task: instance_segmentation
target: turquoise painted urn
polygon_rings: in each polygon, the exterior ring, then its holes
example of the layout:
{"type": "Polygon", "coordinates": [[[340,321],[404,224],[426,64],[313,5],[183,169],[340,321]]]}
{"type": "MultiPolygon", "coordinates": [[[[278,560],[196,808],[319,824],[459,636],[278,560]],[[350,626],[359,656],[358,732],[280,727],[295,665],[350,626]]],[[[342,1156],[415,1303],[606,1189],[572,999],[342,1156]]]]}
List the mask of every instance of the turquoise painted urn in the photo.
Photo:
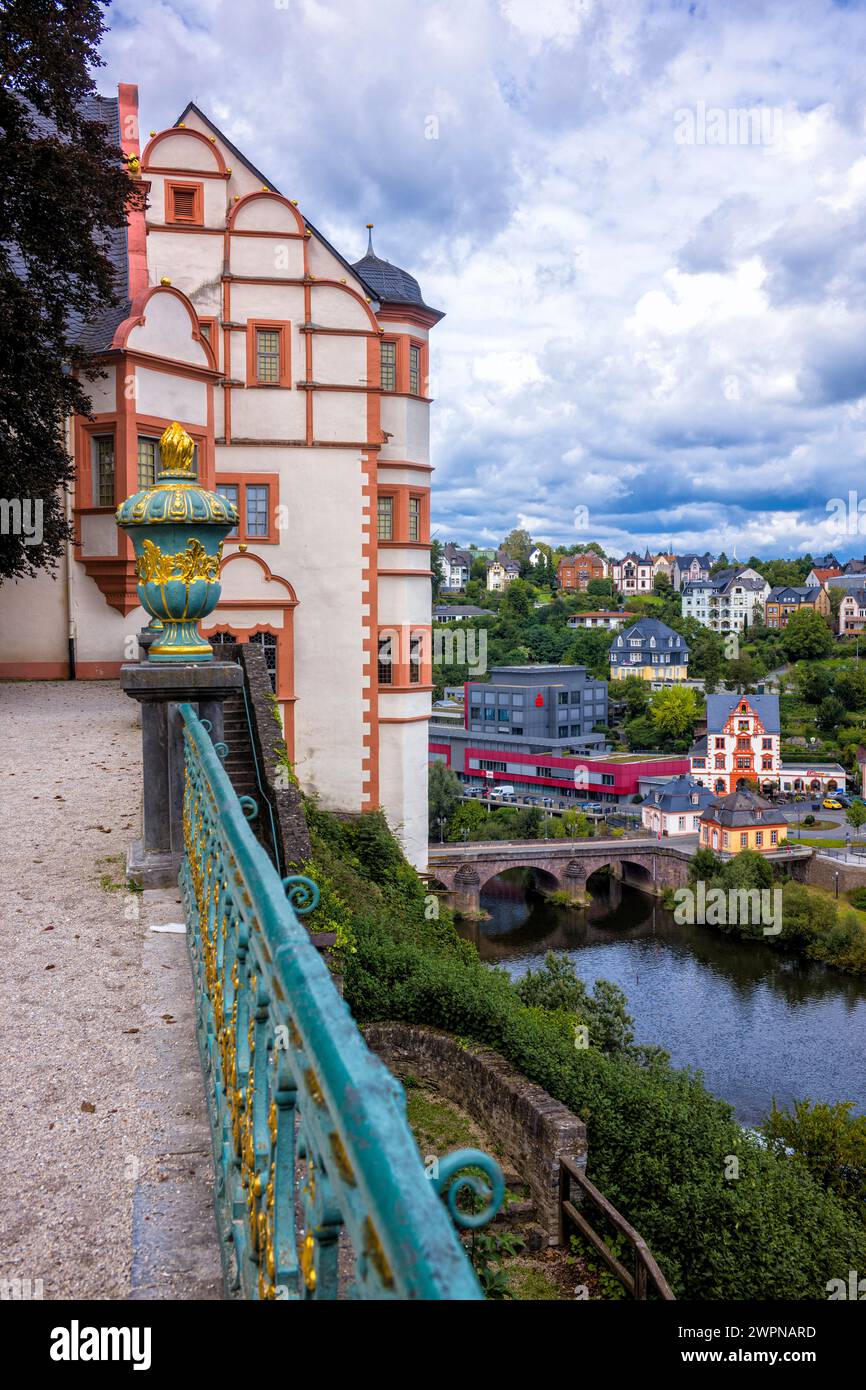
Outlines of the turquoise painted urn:
{"type": "Polygon", "coordinates": [[[158,638],[149,646],[148,659],[155,662],[205,662],[213,660],[213,648],[197,629],[197,623],[215,609],[221,593],[219,574],[223,539],[239,522],[236,505],[197,484],[193,470],[194,441],[178,422],[171,423],[159,441],[161,467],[154,485],[127,498],[116,510],[117,525],[129,533],[135,549],[137,590],[140,602],[158,630],[158,638]]]}

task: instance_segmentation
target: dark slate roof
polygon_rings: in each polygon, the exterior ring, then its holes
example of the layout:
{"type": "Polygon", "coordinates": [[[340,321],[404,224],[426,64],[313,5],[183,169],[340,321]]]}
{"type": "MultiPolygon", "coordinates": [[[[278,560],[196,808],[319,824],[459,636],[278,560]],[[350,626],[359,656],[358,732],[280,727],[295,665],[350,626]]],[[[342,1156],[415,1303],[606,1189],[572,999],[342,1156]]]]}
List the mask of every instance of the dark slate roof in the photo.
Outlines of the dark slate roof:
{"type": "Polygon", "coordinates": [[[663,812],[674,813],[688,811],[703,810],[714,797],[710,789],[693,780],[689,775],[683,775],[673,779],[649,794],[646,802],[660,808],[663,812]]]}
{"type": "MultiPolygon", "coordinates": [[[[130,302],[127,296],[128,282],[127,231],[126,226],[105,232],[106,251],[114,270],[114,281],[119,300],[114,306],[108,306],[88,323],[76,312],[69,313],[69,341],[92,353],[99,353],[110,349],[116,329],[129,315],[130,302]]],[[[118,98],[93,94],[85,97],[79,109],[86,120],[101,123],[105,126],[110,139],[120,150],[121,138],[118,98]]],[[[36,131],[45,138],[56,134],[56,128],[53,122],[35,109],[30,108],[30,120],[36,131]]],[[[23,259],[13,248],[11,262],[17,274],[24,276],[25,268],[23,259]]]]}
{"type": "Polygon", "coordinates": [[[415,305],[443,317],[441,313],[425,303],[418,281],[408,272],[377,256],[372,246],[372,228],[368,228],[368,247],[365,256],[353,265],[354,271],[375,289],[376,297],[383,303],[415,305]]]}
{"type": "Polygon", "coordinates": [[[708,737],[705,735],[696,740],[690,750],[690,757],[706,757],[708,753],[708,737]]]}
{"type": "Polygon", "coordinates": [[[793,603],[814,604],[821,592],[820,586],[781,586],[772,588],[767,597],[767,601],[793,603]]]}
{"type": "Polygon", "coordinates": [[[713,798],[701,816],[702,821],[712,821],[725,827],[744,827],[766,823],[772,825],[782,825],[786,824],[784,814],[764,798],[745,788],[741,788],[723,797],[713,798]]]}
{"type": "Polygon", "coordinates": [[[706,695],[706,714],[708,730],[711,734],[721,729],[734,709],[742,700],[746,700],[753,711],[758,714],[767,733],[780,733],[780,711],[778,695],[744,695],[736,693],[720,693],[706,695]]]}

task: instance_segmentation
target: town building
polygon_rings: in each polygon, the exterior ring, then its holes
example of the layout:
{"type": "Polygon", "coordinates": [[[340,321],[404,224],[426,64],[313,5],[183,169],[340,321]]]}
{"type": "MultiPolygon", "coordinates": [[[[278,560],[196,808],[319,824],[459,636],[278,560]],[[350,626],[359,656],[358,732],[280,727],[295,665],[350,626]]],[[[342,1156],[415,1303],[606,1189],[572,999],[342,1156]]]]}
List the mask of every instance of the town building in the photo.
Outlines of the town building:
{"type": "Polygon", "coordinates": [[[711,569],[714,563],[714,557],[708,552],[702,555],[689,554],[674,556],[672,568],[672,582],[675,590],[680,591],[685,583],[701,581],[709,578],[711,569]]]}
{"type": "Polygon", "coordinates": [[[642,825],[660,838],[695,834],[699,832],[700,816],[712,799],[712,794],[707,787],[695,781],[688,773],[674,778],[652,791],[643,803],[641,810],[642,825]]]}
{"type": "Polygon", "coordinates": [[[704,626],[718,632],[742,632],[763,616],[763,607],[770,590],[769,584],[757,571],[748,567],[726,569],[711,577],[685,583],[682,589],[682,616],[693,618],[704,626]]]}
{"type": "Polygon", "coordinates": [[[577,742],[587,747],[604,744],[604,735],[594,733],[596,724],[607,725],[607,683],[591,678],[583,665],[528,665],[493,667],[488,681],[468,681],[465,688],[465,728],[472,733],[491,733],[491,725],[498,733],[530,738],[577,742]]]}
{"type": "Polygon", "coordinates": [[[688,758],[666,755],[614,754],[583,752],[555,740],[478,733],[458,727],[435,711],[430,728],[429,757],[450,767],[457,775],[466,790],[479,790],[498,781],[514,786],[516,800],[548,801],[558,806],[577,806],[588,801],[624,807],[661,777],[667,779],[688,772],[688,758]]]}
{"type": "Polygon", "coordinates": [[[794,761],[781,764],[779,779],[779,788],[782,792],[805,796],[822,797],[838,790],[844,791],[848,775],[843,767],[837,763],[821,763],[802,761],[794,761]]]}
{"type": "Polygon", "coordinates": [[[535,567],[546,559],[546,554],[544,550],[536,546],[531,551],[528,558],[531,565],[535,567]]]}
{"type": "Polygon", "coordinates": [[[451,623],[460,622],[477,618],[496,617],[494,611],[473,605],[434,605],[432,612],[434,622],[443,623],[451,623]]]}
{"type": "Polygon", "coordinates": [[[653,555],[653,579],[661,575],[669,581],[673,586],[674,568],[676,557],[673,553],[663,552],[653,555]]]}
{"type": "Polygon", "coordinates": [[[573,614],[568,620],[568,626],[573,629],[598,630],[596,629],[615,630],[623,625],[632,616],[620,610],[598,610],[573,614]]]}
{"type": "Polygon", "coordinates": [[[443,548],[441,556],[441,563],[442,581],[439,589],[451,592],[464,591],[470,579],[473,555],[469,550],[461,549],[452,543],[447,543],[443,548]]]}
{"type": "Polygon", "coordinates": [[[776,630],[781,630],[785,628],[792,613],[805,609],[810,609],[819,613],[822,617],[829,618],[832,609],[827,589],[820,585],[782,586],[771,589],[764,602],[764,622],[766,627],[776,630]]]}
{"type": "Polygon", "coordinates": [[[685,681],[688,676],[689,649],[684,637],[656,618],[643,618],[615,637],[610,648],[610,676],[613,681],[635,676],[651,682],[667,684],[685,681]]]}
{"type": "Polygon", "coordinates": [[[192,102],[171,127],[153,133],[143,152],[138,142],[137,88],[123,84],[98,110],[149,199],[111,244],[123,300],[86,328],[82,340],[98,357],[105,376],[87,385],[93,416],[68,422],[76,477],[70,503],[75,538],[56,574],[4,583],[0,597],[4,678],[112,678],[137,651],[136,634],[149,621],[138,603],[133,545],[115,523],[116,506],[155,479],[160,434],[176,419],[195,441],[198,482],[237,503],[241,523],[223,545],[220,604],[201,628],[221,652],[247,640],[265,648],[289,756],[302,786],[316,793],[323,806],[350,812],[382,807],[415,864],[427,863],[426,745],[431,696],[428,335],[443,314],[425,303],[417,279],[368,249],[352,264],[306,218],[290,188],[285,194],[192,102]],[[339,677],[339,715],[326,697],[328,671],[339,677]]]}
{"type": "Polygon", "coordinates": [[[840,603],[838,618],[838,636],[856,635],[862,633],[866,627],[866,589],[860,587],[844,593],[840,603]]]}
{"type": "Polygon", "coordinates": [[[516,560],[512,560],[506,555],[504,550],[500,550],[487,567],[487,588],[492,593],[501,594],[516,579],[520,579],[520,567],[516,560]]]}
{"type": "Polygon", "coordinates": [[[768,789],[778,785],[781,764],[779,696],[775,695],[744,695],[733,693],[720,693],[706,696],[706,735],[697,740],[690,753],[691,772],[694,779],[711,789],[714,793],[723,795],[736,790],[740,783],[751,782],[768,789]]]}
{"type": "Polygon", "coordinates": [[[586,591],[591,580],[600,580],[607,577],[608,569],[607,562],[593,550],[562,557],[557,565],[557,583],[559,588],[566,591],[586,591]]]}
{"type": "Polygon", "coordinates": [[[639,593],[651,593],[653,589],[654,573],[654,565],[653,558],[647,550],[642,558],[634,552],[630,552],[621,559],[610,561],[610,574],[615,590],[627,596],[639,593]]]}
{"type": "Polygon", "coordinates": [[[808,586],[818,586],[825,587],[830,579],[840,576],[843,572],[841,568],[837,565],[831,566],[816,566],[811,569],[804,582],[808,586]]]}
{"type": "Polygon", "coordinates": [[[740,788],[722,797],[714,798],[702,813],[700,819],[700,846],[721,854],[737,854],[744,850],[772,853],[788,839],[788,823],[782,812],[763,797],[746,788],[740,788]]]}

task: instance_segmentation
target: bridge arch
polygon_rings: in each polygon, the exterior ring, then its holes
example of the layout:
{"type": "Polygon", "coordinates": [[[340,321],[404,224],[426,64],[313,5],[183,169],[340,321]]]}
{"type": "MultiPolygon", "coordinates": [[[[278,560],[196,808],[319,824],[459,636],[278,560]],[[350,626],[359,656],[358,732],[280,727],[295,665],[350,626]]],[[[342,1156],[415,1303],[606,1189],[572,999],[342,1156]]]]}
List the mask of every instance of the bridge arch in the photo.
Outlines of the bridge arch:
{"type": "Polygon", "coordinates": [[[515,862],[504,867],[496,866],[493,873],[486,872],[486,866],[480,865],[480,889],[481,895],[487,890],[490,884],[502,879],[503,875],[517,870],[528,873],[536,890],[545,893],[558,891],[561,886],[561,879],[551,868],[531,862],[526,864],[515,862]]]}

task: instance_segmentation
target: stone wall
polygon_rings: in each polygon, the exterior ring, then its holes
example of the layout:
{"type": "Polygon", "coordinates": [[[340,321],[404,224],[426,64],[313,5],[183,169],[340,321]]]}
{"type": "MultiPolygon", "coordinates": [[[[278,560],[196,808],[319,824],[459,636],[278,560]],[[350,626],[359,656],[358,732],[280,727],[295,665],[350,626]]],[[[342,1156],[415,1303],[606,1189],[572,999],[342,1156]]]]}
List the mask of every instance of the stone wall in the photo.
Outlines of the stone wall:
{"type": "Polygon", "coordinates": [[[565,1107],[510,1066],[499,1054],[479,1044],[466,1046],[439,1029],[394,1022],[368,1024],[363,1030],[368,1045],[398,1077],[413,1076],[465,1110],[496,1142],[525,1183],[536,1206],[537,1220],[547,1233],[550,1245],[560,1240],[560,1156],[567,1155],[584,1167],[586,1162],[586,1131],[584,1123],[565,1107]]]}
{"type": "Polygon", "coordinates": [[[840,898],[849,889],[866,886],[866,861],[862,866],[846,864],[834,859],[814,853],[809,860],[791,863],[791,877],[798,881],[834,891],[837,873],[840,898]]]}

